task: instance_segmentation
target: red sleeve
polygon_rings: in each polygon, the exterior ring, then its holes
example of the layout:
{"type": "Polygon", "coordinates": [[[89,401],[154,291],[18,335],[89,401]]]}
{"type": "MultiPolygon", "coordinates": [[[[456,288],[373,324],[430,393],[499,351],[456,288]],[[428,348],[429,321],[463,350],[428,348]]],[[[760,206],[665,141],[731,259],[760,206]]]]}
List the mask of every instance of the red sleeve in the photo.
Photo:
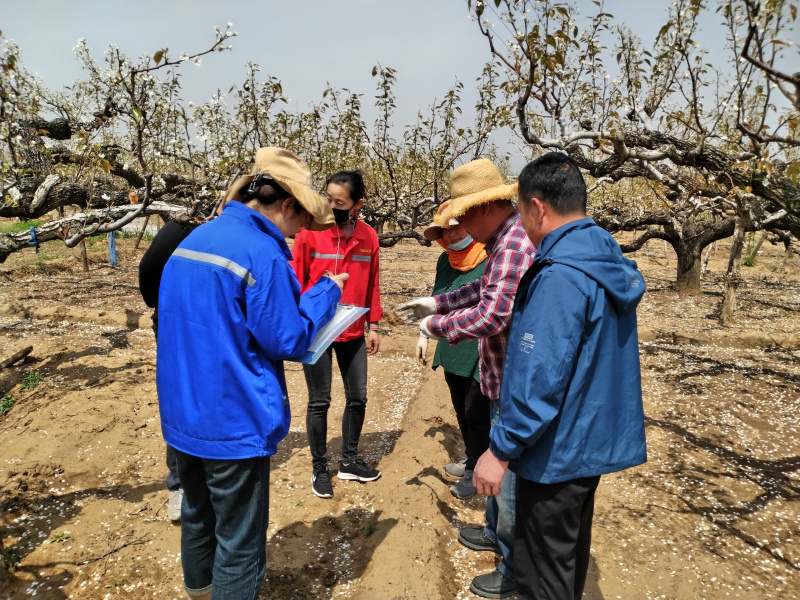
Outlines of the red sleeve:
{"type": "Polygon", "coordinates": [[[370,264],[371,266],[369,275],[365,305],[370,309],[366,316],[367,322],[371,323],[380,321],[383,314],[383,310],[380,301],[380,288],[379,277],[380,273],[379,246],[377,235],[373,232],[372,238],[373,252],[373,259],[370,264]]]}
{"type": "Polygon", "coordinates": [[[292,264],[301,287],[301,293],[303,293],[312,286],[309,280],[310,256],[310,247],[307,240],[308,236],[307,230],[303,229],[296,235],[292,250],[293,257],[292,264]]]}

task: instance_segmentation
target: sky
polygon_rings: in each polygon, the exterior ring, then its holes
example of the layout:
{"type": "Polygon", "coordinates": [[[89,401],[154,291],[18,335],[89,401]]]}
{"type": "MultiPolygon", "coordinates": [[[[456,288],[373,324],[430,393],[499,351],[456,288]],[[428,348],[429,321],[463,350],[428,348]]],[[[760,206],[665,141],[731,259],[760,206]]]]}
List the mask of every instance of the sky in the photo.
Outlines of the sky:
{"type": "MultiPolygon", "coordinates": [[[[238,0],[229,2],[206,0],[0,0],[0,28],[5,38],[15,41],[21,48],[23,66],[38,74],[50,89],[57,89],[83,76],[72,50],[79,38],[85,38],[97,61],[110,43],[129,56],[138,57],[166,47],[172,57],[208,49],[214,42],[213,26],[223,29],[229,21],[240,35],[230,40],[232,51],[206,55],[199,67],[187,63],[181,67],[184,100],[202,104],[219,88],[225,90],[243,81],[247,61],[261,65],[261,75],[278,77],[292,108],[304,109],[312,102],[320,100],[327,84],[364,94],[362,111],[368,123],[376,116],[372,108],[375,84],[370,72],[377,63],[397,70],[395,123],[400,126],[414,122],[417,114],[446,92],[458,78],[464,83],[462,102],[467,124],[471,124],[475,82],[490,56],[487,43],[468,14],[466,0],[238,0]]],[[[644,40],[652,40],[664,21],[669,0],[606,0],[605,9],[624,22],[644,40]]],[[[579,7],[589,13],[597,9],[589,0],[578,0],[579,7]]],[[[498,132],[493,139],[504,146],[509,132],[498,132]]]]}

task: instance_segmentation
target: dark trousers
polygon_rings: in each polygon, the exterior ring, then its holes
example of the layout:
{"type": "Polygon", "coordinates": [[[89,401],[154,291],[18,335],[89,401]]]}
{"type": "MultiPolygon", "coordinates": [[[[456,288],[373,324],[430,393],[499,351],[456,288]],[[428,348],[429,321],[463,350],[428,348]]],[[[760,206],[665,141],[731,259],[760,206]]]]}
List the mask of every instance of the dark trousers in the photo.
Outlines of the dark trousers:
{"type": "Polygon", "coordinates": [[[168,469],[168,474],[165,482],[168,490],[171,491],[177,490],[181,488],[181,484],[178,476],[177,459],[176,450],[168,444],[166,446],[166,461],[168,469]]]}
{"type": "Polygon", "coordinates": [[[306,424],[314,471],[327,468],[327,416],[331,401],[332,359],[334,351],[343,381],[346,401],[342,419],[342,452],[343,462],[350,463],[357,457],[358,444],[364,420],[367,400],[367,359],[365,339],[361,337],[354,340],[343,342],[334,342],[314,365],[303,365],[309,396],[306,424]]]}
{"type": "Polygon", "coordinates": [[[444,377],[450,391],[452,402],[465,445],[466,453],[466,468],[472,470],[480,456],[489,448],[490,420],[490,406],[491,400],[481,392],[479,383],[472,377],[465,377],[444,371],[444,377]]]}
{"type": "Polygon", "coordinates": [[[591,533],[595,492],[601,477],[595,476],[554,484],[541,484],[517,477],[516,524],[514,546],[514,572],[518,587],[518,600],[581,600],[590,558],[591,533]]]}
{"type": "Polygon", "coordinates": [[[181,514],[181,555],[185,588],[189,595],[203,595],[211,591],[211,600],[256,600],[266,572],[266,537],[269,519],[269,496],[270,460],[268,456],[236,460],[216,460],[199,458],[176,450],[178,469],[184,492],[181,514]]]}

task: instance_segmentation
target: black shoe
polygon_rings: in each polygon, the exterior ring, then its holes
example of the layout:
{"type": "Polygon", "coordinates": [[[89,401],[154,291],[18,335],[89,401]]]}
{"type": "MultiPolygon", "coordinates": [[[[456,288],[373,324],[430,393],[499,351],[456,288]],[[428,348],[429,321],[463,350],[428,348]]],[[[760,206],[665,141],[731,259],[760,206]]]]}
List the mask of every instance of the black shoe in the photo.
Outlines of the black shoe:
{"type": "Polygon", "coordinates": [[[333,492],[330,472],[326,468],[313,472],[311,480],[312,484],[312,490],[315,495],[321,498],[333,498],[333,492]]]}
{"type": "Polygon", "coordinates": [[[459,531],[458,540],[461,544],[475,551],[491,551],[500,554],[500,548],[487,537],[484,532],[484,528],[464,528],[459,531]]]}
{"type": "Polygon", "coordinates": [[[356,480],[362,482],[369,482],[377,479],[382,475],[379,470],[369,467],[362,459],[358,457],[348,464],[340,462],[338,474],[338,478],[345,480],[356,480]]]}
{"type": "Polygon", "coordinates": [[[470,590],[475,594],[482,597],[495,599],[506,598],[514,595],[517,591],[517,585],[515,581],[508,579],[497,570],[481,575],[475,577],[470,584],[470,590]]]}

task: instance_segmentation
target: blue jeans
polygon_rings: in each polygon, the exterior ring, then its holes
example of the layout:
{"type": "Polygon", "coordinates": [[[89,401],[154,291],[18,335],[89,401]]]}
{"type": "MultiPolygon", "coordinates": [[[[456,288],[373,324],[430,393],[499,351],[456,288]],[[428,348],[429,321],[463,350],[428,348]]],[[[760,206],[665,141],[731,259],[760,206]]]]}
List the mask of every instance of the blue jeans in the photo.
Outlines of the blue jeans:
{"type": "Polygon", "coordinates": [[[217,460],[200,458],[176,450],[179,477],[184,491],[184,496],[181,513],[181,542],[182,562],[186,592],[192,597],[211,593],[212,600],[256,600],[266,572],[266,536],[268,524],[270,457],[260,457],[237,460],[217,460]]]}
{"type": "MultiPolygon", "coordinates": [[[[509,469],[502,480],[500,494],[487,498],[486,513],[487,524],[484,529],[485,534],[490,540],[498,545],[501,551],[502,559],[497,568],[505,578],[514,580],[513,551],[515,528],[516,504],[516,475],[509,469]]],[[[496,425],[500,418],[500,400],[490,402],[490,415],[492,427],[496,425]]]]}
{"type": "Polygon", "coordinates": [[[349,464],[356,458],[360,436],[363,425],[367,400],[367,356],[364,336],[353,340],[341,342],[335,342],[322,354],[314,365],[303,364],[309,395],[306,424],[314,471],[327,468],[327,415],[331,402],[332,356],[335,351],[344,386],[346,403],[342,418],[342,461],[349,464]]]}

